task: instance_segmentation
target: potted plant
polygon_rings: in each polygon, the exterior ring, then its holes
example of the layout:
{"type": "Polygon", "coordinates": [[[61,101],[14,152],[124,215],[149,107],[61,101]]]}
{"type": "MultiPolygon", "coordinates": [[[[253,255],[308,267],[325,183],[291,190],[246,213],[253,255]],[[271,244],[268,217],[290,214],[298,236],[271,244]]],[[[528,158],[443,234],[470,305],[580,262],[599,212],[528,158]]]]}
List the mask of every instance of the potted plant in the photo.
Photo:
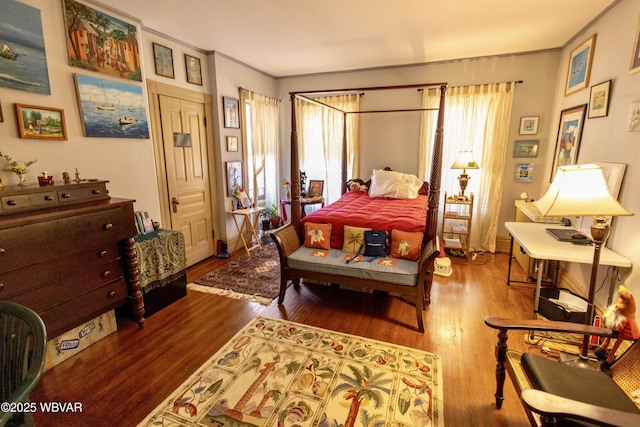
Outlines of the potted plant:
{"type": "Polygon", "coordinates": [[[278,228],[281,219],[279,211],[279,206],[276,204],[272,204],[271,207],[266,208],[260,212],[260,217],[263,218],[263,229],[267,220],[271,224],[272,228],[278,228]]]}

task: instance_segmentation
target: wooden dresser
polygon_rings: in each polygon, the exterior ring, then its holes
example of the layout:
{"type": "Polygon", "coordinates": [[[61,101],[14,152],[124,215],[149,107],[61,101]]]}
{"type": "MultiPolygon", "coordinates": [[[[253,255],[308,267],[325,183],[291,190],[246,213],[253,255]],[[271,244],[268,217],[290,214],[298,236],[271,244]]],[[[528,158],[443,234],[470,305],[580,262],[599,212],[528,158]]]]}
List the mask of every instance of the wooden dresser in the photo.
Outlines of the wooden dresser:
{"type": "Polygon", "coordinates": [[[47,328],[48,337],[53,338],[109,310],[129,302],[134,316],[139,325],[143,325],[144,305],[139,283],[133,238],[136,234],[133,205],[134,200],[111,198],[106,187],[107,181],[90,180],[74,183],[40,187],[36,184],[0,187],[0,299],[13,301],[32,308],[41,316],[47,328]]]}

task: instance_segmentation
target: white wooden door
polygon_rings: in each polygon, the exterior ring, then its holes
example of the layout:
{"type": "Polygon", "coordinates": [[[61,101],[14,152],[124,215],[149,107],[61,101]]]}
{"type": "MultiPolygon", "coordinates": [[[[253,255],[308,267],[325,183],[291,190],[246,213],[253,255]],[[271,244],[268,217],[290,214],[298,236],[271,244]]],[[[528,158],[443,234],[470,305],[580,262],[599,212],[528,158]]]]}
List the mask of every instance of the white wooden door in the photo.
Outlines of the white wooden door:
{"type": "Polygon", "coordinates": [[[205,113],[203,104],[168,96],[160,95],[160,106],[165,164],[170,211],[171,228],[182,231],[185,237],[187,266],[192,265],[214,254],[213,224],[210,197],[210,181],[207,151],[208,147],[205,126],[205,113]]]}

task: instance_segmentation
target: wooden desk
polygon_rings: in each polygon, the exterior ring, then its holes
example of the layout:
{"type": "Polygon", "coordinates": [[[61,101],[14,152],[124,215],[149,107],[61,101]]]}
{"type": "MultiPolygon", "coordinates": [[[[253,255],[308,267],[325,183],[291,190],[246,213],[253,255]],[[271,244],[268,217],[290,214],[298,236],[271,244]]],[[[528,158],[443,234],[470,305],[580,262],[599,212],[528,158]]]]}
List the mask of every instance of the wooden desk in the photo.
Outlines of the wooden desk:
{"type": "MultiPolygon", "coordinates": [[[[510,253],[507,284],[510,284],[511,263],[513,258],[513,244],[515,240],[528,255],[538,263],[538,274],[536,284],[534,304],[534,315],[537,315],[543,271],[542,264],[545,260],[553,260],[589,264],[593,263],[594,245],[588,245],[574,244],[570,242],[561,242],[550,235],[545,228],[563,228],[560,224],[513,222],[508,222],[504,224],[511,237],[510,253]]],[[[615,285],[617,267],[632,267],[630,260],[603,246],[598,265],[614,267],[609,295],[611,300],[615,285]]]]}
{"type": "MultiPolygon", "coordinates": [[[[321,208],[325,206],[325,199],[321,197],[321,198],[300,198],[301,214],[301,218],[304,218],[306,216],[305,207],[311,205],[321,204],[321,208]]],[[[281,206],[282,215],[283,221],[287,221],[288,218],[286,210],[285,205],[291,205],[291,198],[281,198],[280,202],[281,206]]]]}
{"type": "Polygon", "coordinates": [[[240,241],[243,245],[246,250],[248,255],[250,256],[250,251],[256,249],[261,248],[260,240],[256,231],[259,214],[265,207],[257,207],[255,208],[248,208],[231,211],[225,211],[229,214],[231,214],[239,234],[239,238],[236,243],[234,251],[238,249],[240,241]],[[244,236],[245,231],[250,233],[251,240],[255,239],[257,244],[252,244],[253,240],[248,244],[244,236]],[[238,217],[242,217],[242,222],[238,224],[238,217]]]}

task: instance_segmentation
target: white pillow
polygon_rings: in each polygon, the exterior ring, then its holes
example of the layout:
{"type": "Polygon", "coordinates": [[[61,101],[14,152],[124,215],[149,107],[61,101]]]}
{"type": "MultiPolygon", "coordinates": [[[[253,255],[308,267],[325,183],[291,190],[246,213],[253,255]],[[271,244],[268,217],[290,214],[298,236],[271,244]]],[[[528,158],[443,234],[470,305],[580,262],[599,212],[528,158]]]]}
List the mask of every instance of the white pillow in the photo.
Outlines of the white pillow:
{"type": "Polygon", "coordinates": [[[411,199],[416,198],[423,183],[417,176],[410,174],[406,174],[394,171],[378,170],[374,169],[371,180],[371,185],[369,193],[370,197],[379,197],[392,198],[411,199]]]}

